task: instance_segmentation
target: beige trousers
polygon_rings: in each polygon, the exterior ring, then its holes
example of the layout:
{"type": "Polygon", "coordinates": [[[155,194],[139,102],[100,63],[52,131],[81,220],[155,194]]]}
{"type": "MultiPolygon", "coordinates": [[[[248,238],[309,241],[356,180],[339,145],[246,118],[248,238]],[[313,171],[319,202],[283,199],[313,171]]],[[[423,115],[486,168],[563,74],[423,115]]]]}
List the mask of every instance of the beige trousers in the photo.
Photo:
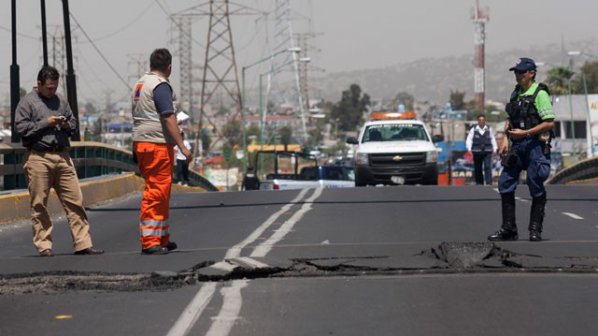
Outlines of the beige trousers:
{"type": "Polygon", "coordinates": [[[31,150],[26,152],[24,170],[27,181],[30,198],[33,232],[33,243],[39,252],[52,248],[52,224],[47,207],[50,188],[54,189],[66,214],[72,235],[74,251],[77,251],[92,247],[92,242],[89,231],[89,225],[83,204],[82,195],[74,165],[67,151],[61,152],[40,152],[31,150]]]}

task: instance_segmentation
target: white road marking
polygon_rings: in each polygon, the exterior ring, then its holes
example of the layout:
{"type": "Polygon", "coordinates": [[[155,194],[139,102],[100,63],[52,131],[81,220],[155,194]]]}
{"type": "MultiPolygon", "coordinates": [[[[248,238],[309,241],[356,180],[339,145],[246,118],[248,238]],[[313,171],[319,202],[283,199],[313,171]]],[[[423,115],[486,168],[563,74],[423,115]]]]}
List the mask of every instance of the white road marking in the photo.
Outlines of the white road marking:
{"type": "Polygon", "coordinates": [[[265,268],[269,267],[269,265],[253,259],[249,257],[242,257],[238,258],[235,258],[235,260],[238,260],[243,263],[252,267],[257,268],[265,268]]]}
{"type": "Polygon", "coordinates": [[[249,280],[235,280],[229,287],[223,288],[220,291],[223,297],[223,304],[219,313],[213,320],[212,324],[206,335],[209,336],[225,336],[229,334],[233,326],[239,317],[239,313],[242,306],[242,300],[241,289],[247,286],[249,280]]]}
{"type": "Polygon", "coordinates": [[[167,336],[183,336],[187,335],[203,311],[210,301],[216,289],[216,283],[205,283],[198,292],[193,299],[185,309],[168,333],[167,336]]]}
{"type": "Polygon", "coordinates": [[[328,240],[324,240],[326,241],[323,241],[319,244],[322,245],[329,245],[330,243],[330,241],[328,240]]]}
{"type": "Polygon", "coordinates": [[[585,219],[584,218],[576,214],[568,212],[564,212],[561,214],[563,214],[570,217],[574,219],[581,220],[585,219]]]}
{"type": "Polygon", "coordinates": [[[250,256],[253,257],[264,257],[273,247],[277,243],[281,240],[291,231],[294,226],[307,212],[311,210],[314,200],[318,198],[322,194],[323,188],[318,188],[310,198],[303,205],[300,210],[296,212],[284,223],[281,226],[271,237],[257,246],[250,256]]]}
{"type": "Polygon", "coordinates": [[[298,196],[289,203],[284,206],[278,211],[272,215],[245,239],[241,242],[235,245],[229,249],[225,255],[224,259],[228,259],[232,258],[239,257],[242,249],[249,244],[255,241],[262,235],[265,230],[269,227],[282,215],[286,212],[297,202],[302,199],[309,189],[303,189],[298,195],[298,196]]]}
{"type": "MultiPolygon", "coordinates": [[[[221,292],[224,298],[224,302],[219,314],[214,320],[207,335],[228,335],[233,325],[237,318],[242,305],[242,298],[240,292],[241,288],[247,286],[249,280],[236,280],[230,287],[221,289],[221,292]]],[[[241,261],[256,267],[268,267],[268,265],[252,259],[248,257],[239,258],[241,250],[249,244],[257,240],[281,215],[290,210],[293,205],[301,200],[310,189],[303,189],[293,200],[271,216],[245,239],[228,250],[223,261],[216,263],[210,267],[223,270],[233,270],[235,266],[225,260],[237,258],[241,261]]],[[[216,283],[205,283],[183,312],[179,318],[166,336],[186,336],[192,328],[213,296],[216,287],[216,283]]],[[[317,191],[313,195],[322,193],[317,191]]],[[[313,202],[314,197],[312,197],[310,202],[313,202]]]]}

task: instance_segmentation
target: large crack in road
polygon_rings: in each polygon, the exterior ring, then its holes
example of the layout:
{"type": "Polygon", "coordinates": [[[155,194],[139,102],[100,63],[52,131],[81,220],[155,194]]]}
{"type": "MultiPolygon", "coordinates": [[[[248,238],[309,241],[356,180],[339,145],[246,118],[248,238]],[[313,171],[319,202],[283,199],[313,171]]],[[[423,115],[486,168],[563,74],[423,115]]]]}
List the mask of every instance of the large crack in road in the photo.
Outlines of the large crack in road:
{"type": "Polygon", "coordinates": [[[416,253],[412,257],[421,259],[424,266],[385,266],[389,256],[372,256],[305,258],[292,259],[268,265],[249,258],[235,258],[219,262],[204,261],[180,272],[126,273],[82,272],[62,271],[4,275],[0,275],[0,295],[49,294],[57,294],[75,291],[111,292],[158,291],[170,290],[202,282],[247,279],[293,277],[366,276],[477,273],[501,272],[584,273],[598,274],[598,256],[564,257],[547,257],[519,253],[502,248],[492,243],[460,242],[443,242],[437,246],[416,253]]]}

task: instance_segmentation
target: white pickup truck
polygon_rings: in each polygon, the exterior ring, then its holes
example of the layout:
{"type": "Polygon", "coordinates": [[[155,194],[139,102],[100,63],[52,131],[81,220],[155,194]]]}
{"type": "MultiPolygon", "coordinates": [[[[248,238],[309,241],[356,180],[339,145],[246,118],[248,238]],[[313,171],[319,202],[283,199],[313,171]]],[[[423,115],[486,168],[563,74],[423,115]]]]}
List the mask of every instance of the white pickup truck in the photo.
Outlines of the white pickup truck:
{"type": "Polygon", "coordinates": [[[413,184],[434,185],[438,184],[437,151],[433,142],[442,141],[442,136],[431,136],[422,121],[415,119],[415,112],[375,112],[370,115],[370,119],[363,125],[358,138],[353,137],[347,138],[347,143],[357,145],[354,156],[355,162],[355,183],[358,187],[370,185],[392,185],[413,184]]]}

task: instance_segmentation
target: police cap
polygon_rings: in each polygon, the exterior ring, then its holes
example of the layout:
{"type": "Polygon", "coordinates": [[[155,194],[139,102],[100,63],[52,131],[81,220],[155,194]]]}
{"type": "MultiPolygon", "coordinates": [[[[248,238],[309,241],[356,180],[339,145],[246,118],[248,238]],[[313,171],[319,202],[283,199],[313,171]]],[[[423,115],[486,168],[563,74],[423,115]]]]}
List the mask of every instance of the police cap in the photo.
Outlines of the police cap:
{"type": "Polygon", "coordinates": [[[514,66],[509,69],[509,71],[536,71],[536,65],[533,59],[529,58],[520,58],[518,62],[514,66]]]}

